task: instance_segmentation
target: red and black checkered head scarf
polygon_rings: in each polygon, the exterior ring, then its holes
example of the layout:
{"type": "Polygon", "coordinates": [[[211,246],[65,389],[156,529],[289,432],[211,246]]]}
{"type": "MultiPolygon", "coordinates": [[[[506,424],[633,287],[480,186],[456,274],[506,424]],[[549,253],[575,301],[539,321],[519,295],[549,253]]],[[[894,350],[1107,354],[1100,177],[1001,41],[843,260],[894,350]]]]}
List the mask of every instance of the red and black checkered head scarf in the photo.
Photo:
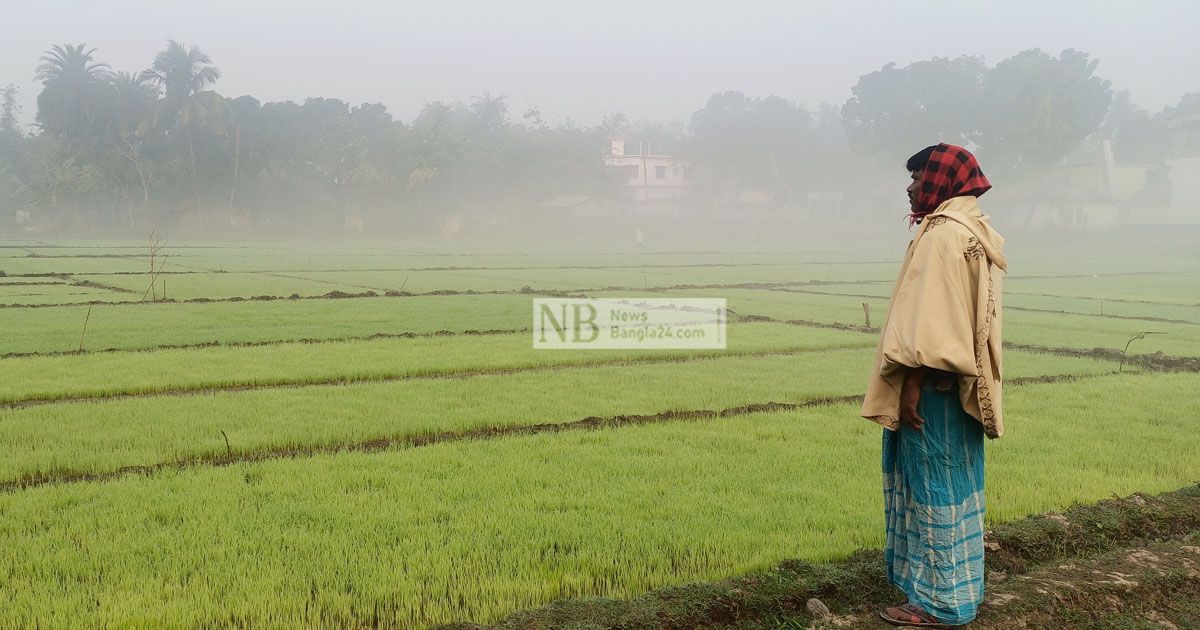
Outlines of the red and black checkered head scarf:
{"type": "Polygon", "coordinates": [[[929,159],[923,170],[920,187],[916,195],[916,210],[909,215],[910,226],[935,210],[948,199],[961,196],[980,196],[991,188],[991,184],[982,171],[974,155],[962,147],[941,143],[934,147],[929,159]]]}

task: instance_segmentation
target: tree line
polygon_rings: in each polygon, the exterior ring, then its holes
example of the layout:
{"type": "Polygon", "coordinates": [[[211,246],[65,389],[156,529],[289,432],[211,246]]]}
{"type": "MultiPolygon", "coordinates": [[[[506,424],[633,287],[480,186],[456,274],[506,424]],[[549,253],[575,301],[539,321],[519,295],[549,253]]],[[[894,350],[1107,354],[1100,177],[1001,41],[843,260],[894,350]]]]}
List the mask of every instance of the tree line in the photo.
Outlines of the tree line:
{"type": "Polygon", "coordinates": [[[302,102],[262,103],[250,96],[227,98],[213,90],[222,73],[204,51],[171,40],[143,72],[114,71],[84,44],[52,46],[35,70],[43,86],[38,98],[34,133],[25,134],[18,128],[14,90],[9,86],[0,105],[0,204],[9,215],[22,209],[47,222],[70,226],[136,229],[174,222],[187,214],[200,228],[242,220],[311,221],[316,231],[339,223],[348,213],[395,212],[411,217],[414,226],[432,214],[505,203],[563,188],[599,190],[613,182],[596,157],[605,137],[601,129],[568,124],[550,127],[535,109],[512,121],[504,99],[485,94],[468,103],[430,103],[411,123],[398,122],[379,104],[350,105],[337,99],[310,98],[302,102]]]}
{"type": "Polygon", "coordinates": [[[515,117],[503,97],[485,93],[466,103],[429,102],[412,121],[397,121],[379,104],[352,105],[333,98],[263,103],[250,96],[229,98],[214,91],[222,72],[201,49],[170,40],[143,71],[114,70],[85,44],[52,45],[34,69],[41,86],[32,131],[21,129],[16,89],[0,89],[0,225],[19,219],[29,224],[131,232],[191,221],[197,229],[306,224],[315,232],[341,226],[346,216],[388,217],[392,225],[423,232],[453,214],[531,207],[556,194],[584,194],[620,198],[622,181],[601,162],[611,136],[625,137],[627,150],[674,154],[688,164],[690,203],[701,206],[733,190],[764,190],[783,208],[800,207],[809,191],[858,190],[870,169],[895,170],[911,152],[940,139],[974,148],[991,174],[1018,180],[1053,164],[1080,147],[1106,139],[1114,143],[1118,159],[1157,164],[1169,157],[1166,120],[1172,115],[1200,108],[1197,94],[1152,116],[1095,74],[1097,61],[1073,49],[1056,56],[1028,49],[990,67],[978,57],[938,58],[899,67],[895,63],[861,77],[845,104],[811,110],[781,97],[752,98],[736,91],[716,94],[684,124],[634,123],[617,113],[593,125],[548,124],[535,107],[515,117]]]}

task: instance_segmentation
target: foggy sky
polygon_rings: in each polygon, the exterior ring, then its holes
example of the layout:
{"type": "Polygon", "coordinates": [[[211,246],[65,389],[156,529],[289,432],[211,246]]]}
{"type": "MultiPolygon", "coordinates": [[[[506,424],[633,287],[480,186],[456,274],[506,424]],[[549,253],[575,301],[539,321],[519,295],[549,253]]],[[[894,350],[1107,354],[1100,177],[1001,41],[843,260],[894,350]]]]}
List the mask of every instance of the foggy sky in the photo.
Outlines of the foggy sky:
{"type": "Polygon", "coordinates": [[[588,125],[616,110],[634,119],[684,120],[715,91],[740,90],[752,96],[781,95],[813,108],[823,102],[842,104],[859,76],[893,61],[903,64],[936,56],[983,55],[990,64],[1031,46],[1055,53],[1072,46],[1101,59],[1097,74],[1132,92],[1136,103],[1154,112],[1190,91],[1200,91],[1200,0],[1088,1],[1058,0],[924,0],[905,3],[889,0],[714,2],[701,0],[393,1],[355,1],[209,0],[194,2],[119,0],[1,1],[0,6],[0,84],[15,83],[22,92],[23,120],[32,121],[39,84],[32,78],[39,57],[52,43],[85,43],[98,48],[97,58],[120,70],[144,70],[168,37],[201,47],[224,73],[215,90],[231,98],[247,93],[267,102],[327,95],[356,103],[381,101],[399,119],[410,120],[428,100],[465,100],[485,90],[507,96],[515,116],[535,104],[552,123],[570,118],[588,125]]]}

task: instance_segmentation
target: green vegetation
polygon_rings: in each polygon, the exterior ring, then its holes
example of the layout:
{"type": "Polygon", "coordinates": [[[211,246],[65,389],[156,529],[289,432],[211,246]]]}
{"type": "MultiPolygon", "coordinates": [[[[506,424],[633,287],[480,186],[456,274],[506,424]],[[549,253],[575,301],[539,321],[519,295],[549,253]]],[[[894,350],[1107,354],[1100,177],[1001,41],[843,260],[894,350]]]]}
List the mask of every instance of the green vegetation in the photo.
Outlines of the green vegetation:
{"type": "MultiPolygon", "coordinates": [[[[317,385],[305,387],[271,387],[249,391],[218,391],[202,396],[144,396],[106,402],[47,405],[0,410],[0,422],[6,429],[0,436],[0,481],[103,473],[126,466],[147,466],[216,457],[231,452],[238,455],[358,444],[381,438],[403,441],[431,434],[574,421],[586,418],[702,409],[719,410],[754,403],[798,403],[815,399],[850,396],[858,392],[872,356],[866,349],[811,351],[767,356],[717,358],[639,365],[575,366],[570,369],[528,370],[454,378],[417,378],[400,383],[367,381],[349,385],[317,385]],[[728,374],[756,374],[755,379],[730,380],[728,374]]],[[[1112,371],[1112,363],[1030,354],[1013,357],[1013,371],[1022,376],[1049,374],[1104,374],[1112,371]]],[[[365,378],[383,380],[378,373],[365,378]]]]}
{"type": "MultiPolygon", "coordinates": [[[[165,268],[199,271],[242,272],[366,271],[371,270],[410,271],[457,268],[524,269],[645,267],[814,265],[824,274],[830,264],[862,263],[863,255],[857,252],[836,251],[820,252],[792,251],[609,252],[591,246],[570,255],[521,251],[508,253],[447,243],[433,247],[415,242],[402,248],[361,246],[347,247],[325,244],[289,244],[241,242],[227,245],[168,241],[163,251],[167,256],[165,268]]],[[[95,264],[96,256],[125,268],[131,260],[137,262],[131,271],[147,271],[149,264],[147,244],[138,247],[117,245],[101,246],[31,246],[27,248],[0,248],[0,270],[17,273],[36,265],[40,271],[75,273],[117,271],[114,265],[95,264]]]]}
{"type": "Polygon", "coordinates": [[[1148,321],[1159,319],[1176,320],[1200,325],[1200,302],[1192,306],[1160,302],[1116,300],[1101,298],[1067,297],[1043,294],[1033,294],[1008,292],[1005,297],[1005,306],[1027,309],[1032,309],[1124,318],[1144,318],[1148,321]]]}
{"type": "Polygon", "coordinates": [[[535,104],[518,113],[504,97],[486,93],[464,102],[430,102],[403,122],[380,105],[314,97],[276,103],[222,95],[221,66],[198,47],[172,41],[134,67],[114,68],[88,43],[50,44],[36,61],[30,126],[13,83],[0,89],[0,236],[0,292],[0,627],[417,627],[456,620],[490,622],[564,598],[619,598],[514,617],[555,629],[571,621],[636,627],[709,620],[738,606],[780,614],[779,624],[806,625],[781,598],[829,594],[833,603],[874,606],[882,597],[879,427],[859,417],[857,408],[904,245],[863,229],[873,219],[900,220],[899,164],[934,137],[976,148],[1008,199],[997,198],[996,224],[1012,239],[1003,315],[1006,438],[987,444],[989,522],[1003,546],[989,566],[1018,574],[1034,563],[1087,552],[1088,567],[1105,567],[1133,533],[1193,535],[1196,490],[1162,500],[1170,509],[1076,508],[1070,522],[1022,517],[1120,493],[1170,491],[1200,479],[1195,420],[1200,414],[1200,264],[1188,233],[1087,233],[1085,204],[1122,217],[1168,202],[1172,161],[1197,155],[1186,124],[1200,109],[1197,94],[1151,115],[1095,73],[1098,61],[1085,52],[1025,50],[992,64],[971,55],[888,65],[860,77],[844,104],[811,110],[780,96],[715,93],[682,125],[631,122],[621,113],[588,124],[548,122],[535,104]],[[528,333],[534,297],[563,295],[727,298],[731,310],[728,350],[538,352],[528,333]],[[1100,194],[1065,184],[1047,168],[1071,154],[1132,167],[1100,194]],[[1030,199],[1059,205],[1060,224],[1011,234],[1043,217],[1030,199]],[[649,148],[674,162],[654,171],[670,198],[650,194],[649,148]],[[1130,352],[1171,355],[1116,363],[1131,340],[1130,352]],[[634,157],[643,162],[613,168],[600,156],[634,157]],[[1145,189],[1119,192],[1145,166],[1145,189]],[[77,240],[82,229],[112,239],[77,240]],[[632,167],[646,186],[629,186],[632,167]],[[362,243],[330,244],[348,234],[362,243]]]}
{"type": "MultiPolygon", "coordinates": [[[[144,251],[138,258],[104,257],[39,257],[31,256],[25,251],[6,257],[0,257],[0,270],[9,275],[26,274],[69,273],[105,273],[120,272],[124,273],[145,272],[149,270],[149,260],[144,251]]],[[[170,264],[163,269],[170,270],[179,270],[170,264]]]]}
{"type": "Polygon", "coordinates": [[[0,354],[68,352],[78,350],[83,336],[85,350],[144,349],[176,345],[257,343],[316,339],[365,338],[373,335],[497,329],[512,330],[530,327],[530,297],[521,295],[458,296],[258,301],[179,304],[167,303],[94,306],[89,319],[87,306],[48,308],[0,308],[0,330],[22,330],[22,335],[0,335],[0,354]],[[88,321],[86,335],[82,335],[85,317],[88,321]]]}
{"type": "Polygon", "coordinates": [[[1178,324],[1086,316],[1012,310],[1004,312],[1005,342],[1058,347],[1089,348],[1100,347],[1122,349],[1138,332],[1147,331],[1158,333],[1133,342],[1128,350],[1132,353],[1145,353],[1162,352],[1169,355],[1200,356],[1200,324],[1178,324]]]}
{"type": "MultiPolygon", "coordinates": [[[[634,597],[656,588],[762,570],[790,558],[823,563],[879,544],[878,427],[857,417],[856,399],[870,366],[878,334],[866,330],[862,302],[870,303],[872,327],[882,324],[893,266],[843,253],[546,253],[523,257],[451,249],[319,248],[309,245],[246,244],[178,245],[177,274],[165,274],[168,298],[220,301],[107,303],[142,297],[149,275],[116,271],[148,263],[135,243],[42,244],[31,261],[63,275],[0,277],[0,330],[21,332],[0,337],[0,541],[7,602],[0,626],[411,625],[461,620],[490,621],[564,597],[634,597]],[[531,298],[568,287],[595,297],[719,297],[733,309],[726,351],[534,351],[529,334],[531,298]],[[286,297],[370,291],[380,295],[342,299],[286,297]],[[406,292],[499,291],[479,294],[381,295],[403,286],[406,292]],[[86,299],[104,303],[37,306],[86,299]]],[[[988,445],[989,520],[994,524],[1118,493],[1169,490],[1199,478],[1190,420],[1200,414],[1197,373],[1163,373],[1111,361],[1010,348],[1005,355],[1007,435],[988,445]]],[[[1069,295],[1077,278],[1012,280],[1004,323],[1007,342],[1059,348],[1119,348],[1143,329],[1169,333],[1135,342],[1130,351],[1200,357],[1200,326],[1111,316],[1192,320],[1188,305],[1169,303],[1193,278],[1181,270],[1143,301],[1105,302],[1105,316],[1088,313],[1089,299],[1069,295]],[[1049,283],[1020,294],[1021,282],[1049,283]]],[[[1113,276],[1112,291],[1124,290],[1132,277],[1113,276]]],[[[2,261],[25,259],[11,245],[2,261]]]]}
{"type": "MultiPolygon", "coordinates": [[[[1143,493],[1072,508],[1061,514],[1038,515],[995,526],[988,536],[1000,548],[987,555],[989,598],[1004,605],[984,606],[972,627],[1003,629],[1015,627],[1079,627],[1142,628],[1149,617],[1163,625],[1165,611],[1180,628],[1200,615],[1200,588],[1179,569],[1195,562],[1195,542],[1200,541],[1200,486],[1194,485],[1155,496],[1143,493]]],[[[496,626],[498,630],[580,627],[619,627],[634,630],[656,630],[794,628],[885,627],[876,619],[879,609],[895,604],[896,592],[887,582],[880,551],[862,551],[843,561],[816,564],[790,559],[767,570],[714,582],[664,588],[627,601],[597,598],[559,601],[544,607],[511,615],[496,626]],[[817,621],[805,604],[816,596],[837,616],[817,621]]],[[[477,626],[465,623],[445,626],[446,630],[477,630],[477,626]]]]}
{"type": "MultiPolygon", "coordinates": [[[[151,279],[155,279],[155,287],[148,299],[155,297],[161,299],[165,290],[167,299],[188,300],[201,298],[220,299],[235,297],[249,298],[259,296],[287,297],[295,294],[305,297],[322,295],[336,291],[347,293],[363,293],[370,288],[308,279],[289,275],[269,273],[213,273],[197,272],[182,274],[160,274],[156,276],[147,273],[114,275],[102,274],[81,275],[76,277],[105,285],[137,292],[138,300],[150,289],[151,279]]],[[[386,289],[379,289],[380,294],[386,289]]]]}
{"type": "Polygon", "coordinates": [[[60,283],[38,284],[0,284],[0,305],[23,305],[56,304],[97,301],[135,301],[141,296],[117,293],[101,288],[60,283]]]}
{"type": "MultiPolygon", "coordinates": [[[[894,275],[893,265],[798,265],[760,266],[604,268],[474,269],[435,271],[396,270],[199,273],[159,276],[159,283],[166,277],[168,296],[177,299],[247,297],[262,295],[285,296],[297,293],[303,296],[321,295],[335,290],[349,293],[399,291],[418,293],[438,291],[515,291],[526,287],[538,291],[600,289],[615,287],[636,289],[700,284],[733,285],[748,283],[779,283],[808,280],[843,280],[860,275],[880,281],[894,275]]],[[[90,274],[79,277],[103,284],[144,292],[149,285],[150,274],[90,274]]]]}
{"type": "MultiPolygon", "coordinates": [[[[1010,299],[1006,293],[1004,306],[1015,306],[1004,312],[1004,338],[1006,342],[1029,345],[1091,349],[1096,347],[1123,349],[1131,337],[1144,330],[1158,333],[1133,342],[1128,350],[1132,353],[1162,352],[1169,355],[1200,356],[1200,323],[1188,323],[1184,320],[1167,322],[1127,317],[1105,317],[1097,313],[1051,312],[1064,304],[1052,302],[1053,298],[1033,297],[1017,294],[1010,299]]],[[[836,285],[843,294],[820,294],[835,285],[822,285],[809,287],[786,287],[768,290],[685,290],[672,292],[668,295],[723,296],[729,298],[729,307],[740,316],[759,315],[781,320],[802,319],[813,322],[858,325],[865,324],[862,302],[871,303],[871,324],[881,327],[886,315],[887,297],[857,297],[859,291],[864,295],[884,294],[891,288],[881,284],[836,285]]],[[[1200,307],[1130,303],[1119,303],[1117,308],[1140,317],[1170,319],[1190,317],[1200,319],[1200,307]]],[[[1066,306],[1079,306],[1077,301],[1066,306]]],[[[1060,298],[1069,302],[1075,298],[1060,298]]]]}
{"type": "MultiPolygon", "coordinates": [[[[862,302],[870,303],[871,326],[881,326],[886,316],[887,306],[887,297],[880,299],[819,295],[783,290],[714,289],[701,291],[683,291],[672,294],[717,297],[726,297],[730,309],[740,316],[763,316],[784,321],[799,320],[822,323],[832,323],[863,326],[866,322],[862,302]]],[[[877,285],[864,284],[859,286],[869,290],[877,285]]],[[[878,339],[871,337],[873,344],[878,339]]]]}
{"type": "MultiPolygon", "coordinates": [[[[854,406],[833,407],[639,427],[444,444],[397,452],[331,455],[128,477],[108,482],[36,488],[0,497],[0,539],[11,552],[2,560],[11,596],[3,613],[5,624],[90,622],[202,625],[207,623],[418,624],[462,618],[484,621],[563,595],[632,596],[653,587],[761,569],[789,556],[818,561],[840,558],[859,547],[879,545],[877,463],[878,428],[855,417],[854,406]]],[[[1064,406],[1044,404],[1063,395],[1061,384],[1029,385],[1009,392],[1021,420],[1012,427],[1013,440],[989,450],[991,518],[1017,516],[1134,490],[1152,492],[1185,485],[1200,473],[1189,438],[1196,400],[1181,408],[1166,401],[1196,380],[1192,375],[1107,376],[1072,385],[1079,393],[1064,406]],[[1129,387],[1164,402],[1148,411],[1162,420],[1145,428],[1143,410],[1123,407],[1129,387]],[[1031,447],[1039,430],[1058,438],[1119,434],[1121,439],[1056,439],[1052,458],[1031,447]],[[1151,451],[1156,455],[1153,467],[1127,453],[1151,451]]]]}
{"type": "Polygon", "coordinates": [[[1200,305],[1200,270],[1192,259],[1190,269],[1173,273],[1116,275],[1110,276],[1061,278],[1034,278],[1014,280],[1005,285],[1008,289],[1022,292],[1041,293],[1093,299],[1124,299],[1171,303],[1195,306],[1200,305]]]}
{"type": "MultiPolygon", "coordinates": [[[[802,328],[780,324],[735,324],[728,328],[728,349],[699,351],[667,350],[602,350],[590,352],[547,352],[533,349],[529,332],[477,336],[432,336],[320,343],[285,343],[246,347],[216,347],[164,350],[148,353],[99,353],[20,358],[0,362],[0,405],[28,400],[133,395],[226,388],[275,386],[381,380],[466,373],[617,362],[635,363],[671,359],[721,358],[752,353],[792,354],[817,350],[873,347],[872,339],[850,332],[802,328]]],[[[1083,362],[1055,358],[1057,362],[1073,367],[1083,362]]]]}

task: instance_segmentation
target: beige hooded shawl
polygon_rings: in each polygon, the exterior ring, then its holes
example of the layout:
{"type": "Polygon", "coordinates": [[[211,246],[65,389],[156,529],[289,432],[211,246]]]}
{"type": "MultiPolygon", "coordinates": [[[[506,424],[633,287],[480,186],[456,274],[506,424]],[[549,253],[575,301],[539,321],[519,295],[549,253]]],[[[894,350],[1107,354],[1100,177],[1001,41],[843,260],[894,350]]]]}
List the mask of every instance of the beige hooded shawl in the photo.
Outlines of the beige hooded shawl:
{"type": "Polygon", "coordinates": [[[959,392],[964,410],[982,423],[986,435],[993,439],[1003,434],[1002,410],[1001,279],[1008,266],[1002,252],[1004,238],[989,226],[988,218],[981,213],[975,196],[964,196],[949,198],[923,220],[907,250],[891,300],[861,412],[866,417],[893,431],[898,429],[900,394],[906,367],[924,366],[959,374],[959,392]]]}

